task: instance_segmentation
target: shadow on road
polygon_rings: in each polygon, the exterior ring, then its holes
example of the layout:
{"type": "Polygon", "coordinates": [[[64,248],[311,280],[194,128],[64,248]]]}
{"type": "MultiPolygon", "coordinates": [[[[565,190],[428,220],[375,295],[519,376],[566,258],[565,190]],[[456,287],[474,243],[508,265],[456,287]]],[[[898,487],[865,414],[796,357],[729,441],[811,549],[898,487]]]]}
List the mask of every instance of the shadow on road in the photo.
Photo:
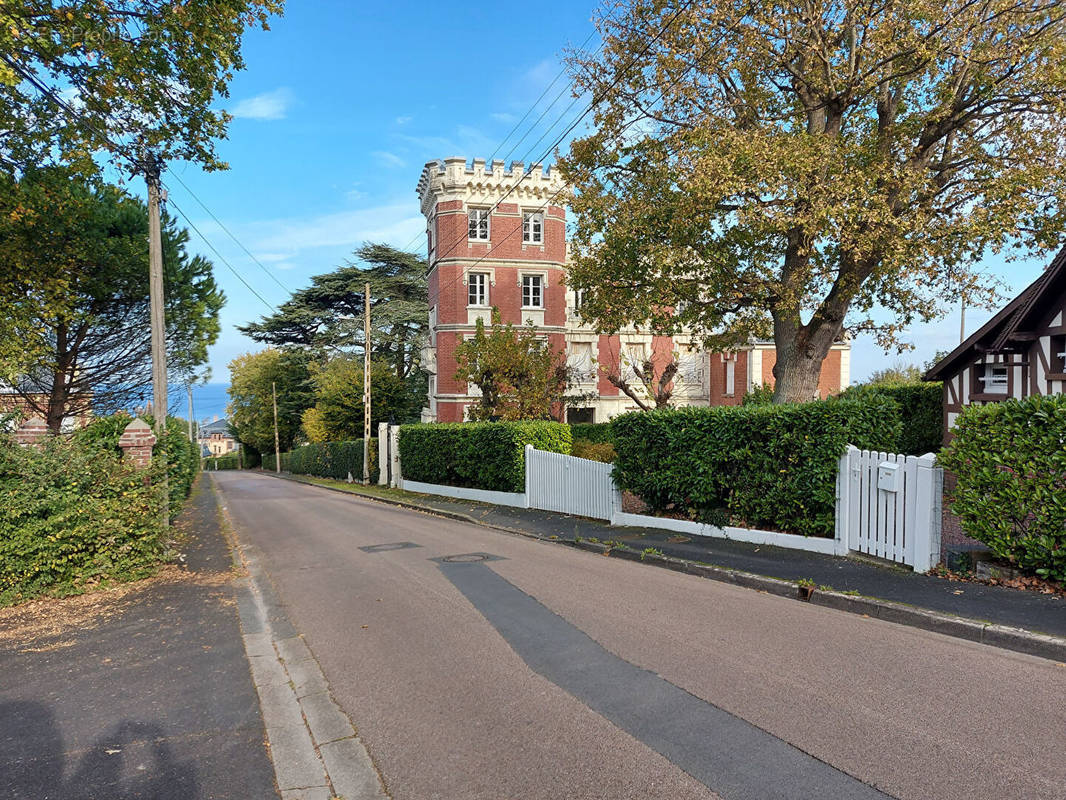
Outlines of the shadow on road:
{"type": "Polygon", "coordinates": [[[195,767],[189,762],[175,761],[161,729],[157,723],[126,720],[101,736],[87,748],[75,750],[68,756],[52,709],[39,701],[0,702],[0,729],[8,733],[0,742],[0,798],[62,798],[68,800],[126,800],[169,797],[196,800],[202,797],[195,767]]]}

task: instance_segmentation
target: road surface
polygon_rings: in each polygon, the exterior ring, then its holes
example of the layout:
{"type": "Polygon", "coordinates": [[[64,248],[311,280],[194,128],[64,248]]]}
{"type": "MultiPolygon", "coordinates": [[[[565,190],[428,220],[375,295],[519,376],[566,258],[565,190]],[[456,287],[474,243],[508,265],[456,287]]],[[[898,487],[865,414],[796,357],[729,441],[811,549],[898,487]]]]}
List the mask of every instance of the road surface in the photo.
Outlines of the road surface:
{"type": "Polygon", "coordinates": [[[253,473],[210,473],[241,540],[257,548],[284,607],[322,667],[336,700],[354,721],[393,799],[447,799],[720,798],[884,798],[1066,798],[1066,668],[1057,663],[631,562],[614,559],[253,473]]]}

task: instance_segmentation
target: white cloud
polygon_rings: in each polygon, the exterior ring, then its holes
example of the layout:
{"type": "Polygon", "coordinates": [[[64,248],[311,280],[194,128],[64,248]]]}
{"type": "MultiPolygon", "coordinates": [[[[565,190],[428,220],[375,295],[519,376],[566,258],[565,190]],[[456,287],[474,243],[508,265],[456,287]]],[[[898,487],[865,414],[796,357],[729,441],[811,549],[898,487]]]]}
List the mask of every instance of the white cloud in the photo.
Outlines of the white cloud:
{"type": "Polygon", "coordinates": [[[239,101],[230,112],[234,117],[261,120],[276,120],[285,118],[294,100],[293,93],[287,88],[282,87],[278,89],[264,93],[239,101]]]}
{"type": "Polygon", "coordinates": [[[339,212],[308,218],[288,218],[254,223],[247,234],[240,237],[254,242],[257,248],[273,253],[286,253],[290,259],[302,251],[317,248],[337,247],[350,248],[366,241],[383,241],[402,246],[425,227],[425,220],[411,202],[398,202],[393,204],[371,208],[339,212]]]}
{"type": "Polygon", "coordinates": [[[496,121],[506,123],[514,123],[518,117],[513,114],[505,112],[495,112],[490,114],[490,118],[496,121]]]}
{"type": "Polygon", "coordinates": [[[396,117],[395,122],[396,125],[401,126],[405,125],[412,121],[413,117],[409,115],[405,115],[396,117]]]}
{"type": "Polygon", "coordinates": [[[401,168],[406,166],[406,163],[398,156],[393,153],[386,151],[375,151],[371,154],[385,165],[388,166],[401,168]]]}

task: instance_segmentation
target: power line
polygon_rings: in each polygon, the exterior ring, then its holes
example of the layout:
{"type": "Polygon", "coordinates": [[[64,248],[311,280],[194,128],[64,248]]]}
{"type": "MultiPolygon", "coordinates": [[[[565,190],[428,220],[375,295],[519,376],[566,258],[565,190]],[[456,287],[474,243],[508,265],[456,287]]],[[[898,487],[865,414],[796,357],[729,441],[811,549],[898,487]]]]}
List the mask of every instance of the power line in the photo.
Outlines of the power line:
{"type": "Polygon", "coordinates": [[[255,296],[273,313],[277,310],[274,305],[270,303],[251,286],[244,278],[218,251],[182,210],[173,199],[169,199],[170,203],[186,222],[200,237],[205,243],[219,259],[250,292],[255,296]]]}
{"type": "Polygon", "coordinates": [[[265,267],[204,203],[182,179],[172,170],[169,175],[180,184],[188,193],[207,213],[211,218],[240,248],[250,259],[282,289],[291,294],[291,290],[277,278],[274,272],[265,267]]]}
{"type": "MultiPolygon", "coordinates": [[[[542,163],[577,125],[590,113],[593,108],[605,99],[609,91],[618,85],[619,80],[615,79],[601,93],[595,93],[585,109],[549,147],[541,158],[531,164],[532,167],[542,163]]],[[[661,38],[677,19],[695,0],[689,0],[680,6],[655,35],[651,37],[640,51],[632,56],[623,68],[623,72],[627,72],[636,62],[643,55],[661,38]]],[[[501,203],[509,197],[528,176],[532,174],[532,170],[523,174],[492,206],[488,211],[489,215],[499,207],[501,203]]],[[[459,236],[446,251],[438,256],[438,261],[449,256],[467,237],[459,236]]],[[[478,263],[489,255],[496,246],[492,245],[487,253],[473,263],[478,263]]],[[[552,200],[560,194],[561,190],[553,195],[552,200]]],[[[635,120],[626,126],[626,129],[636,122],[635,120]]],[[[665,89],[660,94],[660,98],[665,95],[665,89]]],[[[507,235],[502,242],[511,237],[507,235]]]]}

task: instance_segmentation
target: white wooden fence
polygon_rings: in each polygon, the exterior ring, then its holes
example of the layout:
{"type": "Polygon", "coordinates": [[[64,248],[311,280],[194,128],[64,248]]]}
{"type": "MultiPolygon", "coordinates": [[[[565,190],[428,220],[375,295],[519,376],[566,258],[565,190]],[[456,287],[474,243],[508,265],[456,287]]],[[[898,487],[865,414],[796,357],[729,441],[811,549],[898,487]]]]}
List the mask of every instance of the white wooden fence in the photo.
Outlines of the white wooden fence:
{"type": "Polygon", "coordinates": [[[943,470],[936,466],[934,455],[912,456],[862,450],[850,446],[840,461],[837,484],[837,535],[850,550],[912,566],[916,572],[925,572],[940,561],[941,500],[943,481],[943,470]]]}
{"type": "Polygon", "coordinates": [[[621,509],[621,495],[611,479],[613,465],[567,455],[536,450],[530,444],[525,447],[526,467],[526,499],[527,507],[610,521],[621,509]]]}

